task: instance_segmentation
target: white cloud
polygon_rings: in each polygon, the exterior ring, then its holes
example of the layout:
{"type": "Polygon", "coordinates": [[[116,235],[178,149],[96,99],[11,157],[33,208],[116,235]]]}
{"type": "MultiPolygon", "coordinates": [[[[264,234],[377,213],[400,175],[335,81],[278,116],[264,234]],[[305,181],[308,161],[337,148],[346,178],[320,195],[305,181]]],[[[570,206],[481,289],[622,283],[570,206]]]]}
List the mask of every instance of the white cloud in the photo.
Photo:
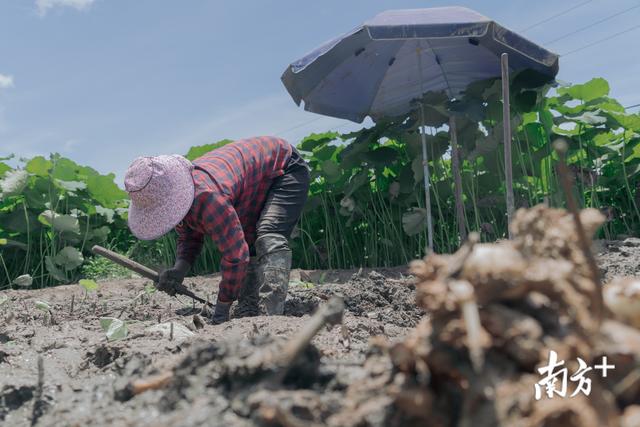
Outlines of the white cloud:
{"type": "Polygon", "coordinates": [[[13,87],[13,77],[9,75],[6,75],[0,74],[0,90],[8,88],[13,87]]]}
{"type": "Polygon", "coordinates": [[[36,0],[36,6],[38,10],[38,14],[41,16],[45,16],[49,10],[58,7],[69,7],[73,8],[77,10],[84,10],[90,7],[96,0],[36,0]]]}

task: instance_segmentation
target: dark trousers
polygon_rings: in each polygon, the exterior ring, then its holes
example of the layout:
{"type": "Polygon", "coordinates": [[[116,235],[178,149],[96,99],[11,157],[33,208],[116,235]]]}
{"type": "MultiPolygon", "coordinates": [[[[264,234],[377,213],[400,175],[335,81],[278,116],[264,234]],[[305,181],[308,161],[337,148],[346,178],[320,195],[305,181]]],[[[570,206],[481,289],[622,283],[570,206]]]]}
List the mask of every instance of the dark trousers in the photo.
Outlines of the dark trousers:
{"type": "Polygon", "coordinates": [[[296,224],[300,217],[307,198],[310,181],[310,173],[309,168],[304,160],[295,148],[293,148],[292,155],[284,171],[283,175],[275,179],[269,191],[265,204],[256,227],[257,238],[270,233],[280,234],[289,238],[296,224]]]}

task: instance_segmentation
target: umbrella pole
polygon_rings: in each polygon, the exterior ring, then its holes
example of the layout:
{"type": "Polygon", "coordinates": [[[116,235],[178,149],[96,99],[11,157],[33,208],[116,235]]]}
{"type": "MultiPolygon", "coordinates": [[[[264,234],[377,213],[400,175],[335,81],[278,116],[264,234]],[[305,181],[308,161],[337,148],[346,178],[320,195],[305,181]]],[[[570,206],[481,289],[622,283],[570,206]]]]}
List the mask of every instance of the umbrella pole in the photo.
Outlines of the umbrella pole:
{"type": "MultiPolygon", "coordinates": [[[[512,220],[514,209],[513,176],[512,171],[512,158],[511,151],[512,139],[510,115],[510,99],[509,76],[509,69],[508,54],[504,52],[501,56],[502,86],[503,98],[504,154],[506,187],[506,200],[508,224],[510,225],[512,220]]],[[[511,238],[511,230],[508,226],[509,238],[511,238]]]]}
{"type": "Polygon", "coordinates": [[[458,149],[456,123],[455,116],[451,116],[449,122],[449,128],[451,141],[452,155],[452,171],[454,178],[454,186],[456,214],[458,224],[460,243],[464,242],[467,238],[464,207],[463,202],[462,187],[460,169],[460,161],[458,149]]]}
{"type": "Polygon", "coordinates": [[[430,194],[430,174],[428,162],[427,147],[426,141],[424,108],[422,104],[420,104],[421,124],[421,138],[423,162],[424,187],[425,191],[425,202],[427,214],[427,231],[428,247],[427,254],[433,252],[433,233],[432,218],[430,194]]]}

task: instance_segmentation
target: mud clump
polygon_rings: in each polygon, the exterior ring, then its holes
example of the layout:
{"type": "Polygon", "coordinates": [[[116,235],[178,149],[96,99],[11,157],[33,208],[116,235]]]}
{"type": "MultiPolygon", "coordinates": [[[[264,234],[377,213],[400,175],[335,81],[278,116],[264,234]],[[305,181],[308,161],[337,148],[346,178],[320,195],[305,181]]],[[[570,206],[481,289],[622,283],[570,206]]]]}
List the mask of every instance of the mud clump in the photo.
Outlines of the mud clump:
{"type": "Polygon", "coordinates": [[[113,347],[105,345],[101,345],[89,352],[88,351],[84,359],[99,368],[103,368],[107,366],[119,358],[124,354],[121,349],[117,347],[113,347]]]}
{"type": "Polygon", "coordinates": [[[332,379],[332,375],[321,372],[321,359],[319,350],[310,342],[322,328],[340,325],[344,311],[344,302],[339,298],[332,298],[312,316],[306,324],[289,339],[276,338],[266,334],[255,334],[243,339],[233,339],[216,342],[197,342],[192,344],[171,371],[158,372],[151,368],[137,379],[130,381],[123,387],[116,387],[114,399],[123,402],[135,399],[135,403],[147,405],[144,400],[151,392],[160,393],[155,400],[156,411],[174,419],[180,418],[180,425],[202,425],[202,415],[194,410],[194,406],[206,408],[208,414],[214,413],[217,420],[225,419],[224,425],[270,425],[280,417],[280,411],[272,412],[263,400],[279,392],[283,398],[282,402],[287,401],[283,391],[308,396],[302,401],[310,403],[311,407],[304,405],[298,397],[286,407],[296,414],[290,416],[314,420],[314,413],[319,407],[313,405],[309,390],[322,389],[332,379]]]}
{"type": "Polygon", "coordinates": [[[415,327],[425,312],[415,305],[415,286],[411,277],[400,279],[391,279],[375,271],[371,271],[364,276],[356,273],[346,283],[338,284],[322,284],[316,285],[311,288],[297,287],[291,287],[285,306],[285,315],[294,316],[300,316],[311,313],[324,301],[335,295],[343,296],[346,308],[350,312],[356,316],[366,317],[383,320],[387,323],[405,327],[415,327]]]}
{"type": "Polygon", "coordinates": [[[26,403],[34,399],[35,387],[29,386],[23,386],[17,387],[10,385],[6,385],[0,392],[0,421],[4,420],[8,412],[18,409],[26,403]]]}
{"type": "MultiPolygon", "coordinates": [[[[277,350],[277,344],[271,336],[263,335],[247,340],[236,340],[214,343],[199,343],[189,350],[185,356],[173,370],[173,378],[161,401],[160,407],[164,411],[173,410],[188,403],[196,396],[211,394],[221,395],[230,400],[252,388],[259,388],[270,381],[283,368],[273,363],[274,356],[270,353],[277,350]]],[[[309,346],[301,357],[297,358],[293,365],[286,368],[287,372],[281,382],[284,387],[299,388],[310,387],[319,380],[320,354],[315,347],[309,346]]]]}

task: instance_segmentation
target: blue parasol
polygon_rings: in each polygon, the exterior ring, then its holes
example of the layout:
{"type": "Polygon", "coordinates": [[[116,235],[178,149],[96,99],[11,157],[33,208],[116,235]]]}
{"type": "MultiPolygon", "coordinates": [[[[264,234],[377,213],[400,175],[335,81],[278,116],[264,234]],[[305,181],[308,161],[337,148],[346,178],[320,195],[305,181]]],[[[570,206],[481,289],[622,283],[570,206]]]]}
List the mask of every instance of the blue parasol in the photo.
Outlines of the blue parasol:
{"type": "MultiPolygon", "coordinates": [[[[473,82],[501,76],[501,55],[508,54],[507,72],[531,69],[554,78],[558,71],[558,56],[475,11],[462,7],[443,7],[430,9],[394,10],[383,12],[349,32],[325,43],[302,58],[290,64],[282,75],[284,85],[297,104],[304,103],[305,110],[325,115],[361,122],[368,116],[375,121],[384,117],[393,117],[405,114],[416,108],[415,101],[430,91],[443,91],[452,99],[456,98],[473,82]]],[[[425,173],[426,208],[430,211],[429,189],[429,175],[426,153],[425,133],[423,128],[423,161],[425,173]]],[[[432,249],[431,216],[429,211],[427,218],[429,231],[429,245],[432,249]]]]}

